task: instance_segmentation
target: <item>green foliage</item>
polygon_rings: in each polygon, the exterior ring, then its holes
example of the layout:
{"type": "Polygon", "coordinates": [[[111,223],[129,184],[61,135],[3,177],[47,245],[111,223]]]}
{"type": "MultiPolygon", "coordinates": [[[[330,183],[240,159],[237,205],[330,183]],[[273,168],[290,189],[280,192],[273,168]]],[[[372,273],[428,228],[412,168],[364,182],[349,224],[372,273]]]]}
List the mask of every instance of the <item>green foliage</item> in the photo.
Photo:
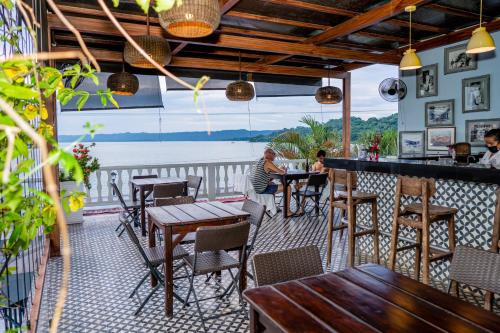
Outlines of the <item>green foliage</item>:
{"type": "MultiPolygon", "coordinates": [[[[392,156],[397,155],[398,151],[397,141],[398,139],[398,134],[397,130],[393,129],[389,129],[381,133],[380,141],[379,146],[379,154],[383,156],[387,156],[391,155],[392,156]]],[[[358,140],[354,143],[363,144],[368,148],[374,142],[377,132],[372,130],[370,131],[366,131],[359,134],[358,140]]]]}

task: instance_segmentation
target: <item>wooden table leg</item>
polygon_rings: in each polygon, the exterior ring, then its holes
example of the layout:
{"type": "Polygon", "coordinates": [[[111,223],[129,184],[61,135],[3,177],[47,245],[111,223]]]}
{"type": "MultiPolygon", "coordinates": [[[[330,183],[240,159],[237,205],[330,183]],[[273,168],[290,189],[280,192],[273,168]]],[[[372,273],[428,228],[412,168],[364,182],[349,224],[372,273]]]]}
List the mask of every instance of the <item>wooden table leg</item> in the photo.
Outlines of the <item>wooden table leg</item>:
{"type": "Polygon", "coordinates": [[[141,224],[142,236],[146,236],[146,230],[145,211],[145,190],[143,186],[141,186],[140,189],[140,200],[141,214],[140,216],[141,220],[141,224]]]}
{"type": "Polygon", "coordinates": [[[288,216],[288,208],[290,204],[288,201],[288,186],[287,182],[286,177],[284,174],[281,179],[281,181],[283,188],[283,209],[282,207],[283,213],[283,218],[285,218],[285,220],[288,216]]]}
{"type": "MultiPolygon", "coordinates": [[[[148,228],[149,232],[148,243],[149,247],[151,248],[156,246],[156,238],[155,236],[156,226],[152,221],[151,216],[148,216],[148,228]]],[[[151,287],[155,287],[156,286],[158,282],[156,278],[153,276],[151,276],[151,287]]]]}
{"type": "Polygon", "coordinates": [[[169,227],[164,227],[164,252],[165,258],[164,271],[165,279],[164,283],[165,301],[165,314],[168,318],[173,316],[173,257],[172,234],[172,229],[169,227]]]}

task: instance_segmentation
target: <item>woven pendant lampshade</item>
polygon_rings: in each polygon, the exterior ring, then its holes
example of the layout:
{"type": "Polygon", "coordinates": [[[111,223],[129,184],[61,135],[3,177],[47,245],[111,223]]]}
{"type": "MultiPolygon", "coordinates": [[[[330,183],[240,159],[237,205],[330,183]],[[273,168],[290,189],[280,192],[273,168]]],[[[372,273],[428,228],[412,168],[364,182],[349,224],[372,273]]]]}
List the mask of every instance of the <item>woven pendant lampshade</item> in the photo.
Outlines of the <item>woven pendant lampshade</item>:
{"type": "Polygon", "coordinates": [[[343,94],[340,88],[336,87],[330,85],[330,69],[329,67],[328,78],[328,86],[318,88],[315,94],[315,98],[318,103],[323,104],[336,104],[340,103],[343,99],[343,94]]]}
{"type": "Polygon", "coordinates": [[[126,96],[131,96],[135,94],[138,90],[139,86],[139,82],[138,78],[134,75],[127,72],[123,68],[122,72],[115,73],[109,76],[107,80],[107,86],[113,94],[117,95],[126,96]]]}
{"type": "Polygon", "coordinates": [[[218,26],[221,18],[219,0],[183,0],[179,6],[175,5],[169,10],[160,12],[159,14],[160,23],[165,30],[170,34],[174,36],[186,38],[198,38],[210,35],[218,26]]]}
{"type": "Polygon", "coordinates": [[[231,83],[226,87],[226,97],[231,101],[248,101],[252,100],[255,96],[255,91],[253,85],[250,83],[242,80],[241,71],[241,52],[239,58],[239,80],[231,83]]]}
{"type": "MultiPolygon", "coordinates": [[[[151,36],[149,26],[149,13],[147,19],[147,35],[133,37],[137,44],[147,52],[149,56],[162,66],[167,66],[170,62],[172,57],[169,43],[164,38],[157,36],[151,36]]],[[[124,58],[127,63],[134,67],[143,68],[156,68],[148,61],[128,42],[126,42],[124,50],[124,58]]]]}

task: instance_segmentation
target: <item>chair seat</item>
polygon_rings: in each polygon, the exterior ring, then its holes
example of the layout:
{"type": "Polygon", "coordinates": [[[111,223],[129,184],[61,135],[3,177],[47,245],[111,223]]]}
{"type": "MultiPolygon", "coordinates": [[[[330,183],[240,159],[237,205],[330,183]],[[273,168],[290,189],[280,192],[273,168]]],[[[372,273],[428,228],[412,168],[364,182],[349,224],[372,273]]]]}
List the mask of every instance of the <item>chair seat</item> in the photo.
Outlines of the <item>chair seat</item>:
{"type": "MultiPolygon", "coordinates": [[[[164,247],[162,246],[155,246],[157,247],[149,248],[145,247],[144,250],[148,258],[153,265],[158,266],[164,263],[165,262],[164,255],[164,247]]],[[[181,246],[177,246],[174,248],[173,255],[173,259],[175,260],[179,260],[189,255],[189,253],[181,246]]]]}
{"type": "MultiPolygon", "coordinates": [[[[352,195],[354,200],[372,200],[377,198],[377,194],[364,192],[356,191],[352,191],[352,195]]],[[[348,195],[347,191],[338,191],[340,192],[337,192],[339,198],[347,199],[348,195]]]]}
{"type": "MultiPolygon", "coordinates": [[[[442,216],[456,214],[458,210],[455,208],[433,205],[429,205],[429,215],[432,216],[442,216]]],[[[416,203],[414,204],[409,204],[411,205],[404,206],[403,211],[406,213],[411,213],[415,214],[422,215],[423,209],[423,208],[422,204],[416,203]]]]}
{"type": "Polygon", "coordinates": [[[136,201],[131,200],[127,201],[124,203],[126,204],[128,208],[133,209],[140,209],[141,206],[140,201],[136,201]]]}
{"type": "MultiPolygon", "coordinates": [[[[197,258],[197,265],[195,275],[207,274],[208,273],[225,270],[239,267],[239,261],[232,257],[225,251],[217,251],[213,252],[198,253],[197,258]]],[[[194,255],[190,255],[184,258],[184,260],[189,267],[194,271],[194,255]]]]}

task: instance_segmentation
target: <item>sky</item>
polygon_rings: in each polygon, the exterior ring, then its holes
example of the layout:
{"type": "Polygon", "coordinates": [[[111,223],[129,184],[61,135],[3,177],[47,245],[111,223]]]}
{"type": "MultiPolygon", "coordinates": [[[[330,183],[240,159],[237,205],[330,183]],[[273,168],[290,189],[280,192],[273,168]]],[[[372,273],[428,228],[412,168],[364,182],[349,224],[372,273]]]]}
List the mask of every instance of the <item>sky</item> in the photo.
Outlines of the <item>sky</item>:
{"type": "MultiPolygon", "coordinates": [[[[189,91],[167,91],[163,98],[165,108],[157,109],[152,109],[70,112],[58,113],[58,132],[63,135],[78,134],[84,133],[83,125],[88,122],[105,126],[98,133],[146,132],[161,133],[173,132],[239,129],[260,130],[269,130],[296,127],[303,116],[310,115],[321,121],[325,122],[331,119],[339,119],[342,115],[342,105],[320,105],[315,101],[314,96],[299,97],[260,98],[249,102],[232,102],[227,100],[224,91],[202,91],[200,103],[205,114],[197,113],[193,100],[193,93],[189,91]]],[[[398,112],[398,103],[385,102],[378,94],[378,85],[383,79],[391,77],[398,77],[398,66],[378,65],[372,65],[352,72],[352,115],[364,119],[372,117],[383,117],[398,112]]],[[[341,80],[332,80],[332,84],[341,88],[341,80]]]]}

